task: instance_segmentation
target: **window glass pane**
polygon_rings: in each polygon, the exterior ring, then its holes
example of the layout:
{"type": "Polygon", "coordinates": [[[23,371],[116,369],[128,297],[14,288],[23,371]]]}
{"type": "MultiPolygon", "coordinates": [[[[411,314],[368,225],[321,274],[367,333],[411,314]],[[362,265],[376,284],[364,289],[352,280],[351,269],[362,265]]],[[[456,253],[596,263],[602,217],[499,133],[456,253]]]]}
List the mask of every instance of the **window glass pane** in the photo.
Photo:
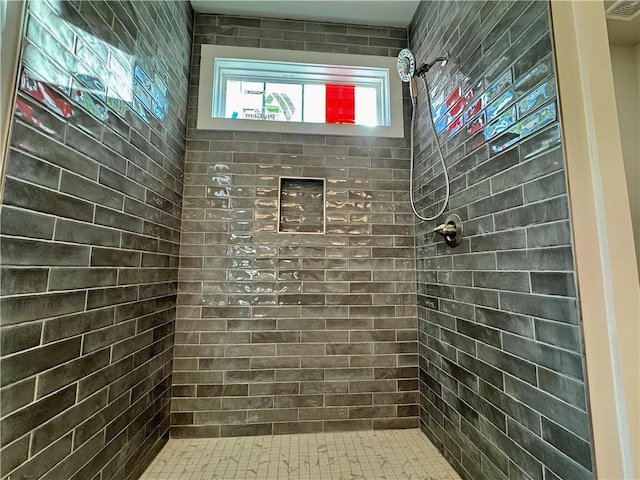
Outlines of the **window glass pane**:
{"type": "Polygon", "coordinates": [[[311,123],[326,123],[325,108],[326,99],[325,92],[326,92],[325,85],[308,84],[304,86],[304,110],[303,121],[311,123]]]}
{"type": "Polygon", "coordinates": [[[225,109],[225,118],[254,119],[262,119],[264,82],[252,82],[233,80],[227,81],[225,109]]]}
{"type": "Polygon", "coordinates": [[[326,123],[343,124],[355,124],[355,85],[326,84],[326,123]]]}
{"type": "Polygon", "coordinates": [[[376,88],[356,86],[355,93],[355,123],[361,125],[374,126],[378,125],[377,92],[376,88]]]}
{"type": "Polygon", "coordinates": [[[276,121],[285,121],[302,122],[302,85],[296,84],[266,83],[264,110],[264,119],[276,121]]]}

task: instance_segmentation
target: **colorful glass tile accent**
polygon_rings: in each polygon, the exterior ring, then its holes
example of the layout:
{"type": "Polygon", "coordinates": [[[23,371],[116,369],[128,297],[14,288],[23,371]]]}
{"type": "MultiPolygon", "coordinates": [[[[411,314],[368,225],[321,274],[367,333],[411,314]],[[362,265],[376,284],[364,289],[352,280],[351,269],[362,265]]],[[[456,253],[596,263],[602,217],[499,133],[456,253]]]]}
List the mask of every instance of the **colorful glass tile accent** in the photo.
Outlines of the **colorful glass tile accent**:
{"type": "Polygon", "coordinates": [[[38,118],[37,118],[35,109],[30,106],[23,100],[19,97],[17,97],[15,103],[15,114],[20,118],[30,123],[42,131],[53,136],[57,133],[52,129],[48,127],[38,118]]]}
{"type": "Polygon", "coordinates": [[[125,118],[127,110],[127,102],[114,95],[108,95],[106,101],[107,105],[114,110],[117,115],[123,118],[125,118]]]}
{"type": "Polygon", "coordinates": [[[71,97],[74,101],[83,107],[93,116],[103,121],[107,120],[109,116],[108,108],[96,101],[85,88],[75,81],[73,80],[71,97]]]}
{"type": "Polygon", "coordinates": [[[165,117],[168,112],[168,102],[166,98],[166,90],[163,94],[166,84],[162,83],[162,89],[157,87],[151,77],[140,65],[136,65],[134,70],[135,74],[135,79],[134,92],[142,104],[158,118],[161,119],[165,117]]]}
{"type": "Polygon", "coordinates": [[[439,134],[445,131],[447,125],[446,123],[446,119],[447,118],[443,117],[435,124],[436,132],[439,134]]]}
{"type": "Polygon", "coordinates": [[[475,100],[473,104],[465,111],[465,121],[471,119],[481,112],[484,106],[484,98],[485,97],[481,96],[475,100]]]}
{"type": "Polygon", "coordinates": [[[466,102],[464,98],[461,98],[447,113],[447,124],[450,124],[454,119],[462,114],[466,105],[466,102]]]}
{"type": "Polygon", "coordinates": [[[465,95],[465,99],[467,103],[471,103],[473,99],[477,98],[482,90],[483,86],[483,80],[481,79],[475,86],[469,89],[465,95]]]}
{"type": "Polygon", "coordinates": [[[519,96],[522,95],[528,91],[549,75],[550,75],[552,70],[550,60],[549,59],[537,65],[531,70],[514,85],[514,93],[519,96]]]}
{"type": "Polygon", "coordinates": [[[509,105],[515,98],[513,92],[509,90],[499,97],[495,102],[488,106],[486,110],[487,114],[487,122],[493,121],[503,109],[509,105]]]}
{"type": "Polygon", "coordinates": [[[461,98],[462,94],[462,90],[461,86],[457,86],[453,91],[447,98],[445,104],[448,110],[450,108],[461,98]]]}
{"type": "Polygon", "coordinates": [[[135,96],[139,99],[143,106],[149,110],[153,109],[152,108],[152,104],[151,97],[147,93],[140,83],[136,81],[134,84],[134,92],[135,96]]]}
{"type": "Polygon", "coordinates": [[[461,114],[458,118],[448,125],[448,130],[449,136],[451,136],[455,134],[463,125],[463,117],[461,114]]]}
{"type": "Polygon", "coordinates": [[[23,70],[19,87],[21,91],[26,93],[64,118],[69,118],[74,114],[72,106],[60,95],[44,83],[33,78],[33,74],[29,73],[27,70],[23,70]]]}
{"type": "Polygon", "coordinates": [[[553,97],[556,94],[555,81],[552,79],[539,86],[517,103],[518,111],[518,116],[520,119],[539,106],[545,103],[553,97]]]}
{"type": "Polygon", "coordinates": [[[100,99],[105,100],[106,96],[106,88],[104,84],[96,77],[89,74],[79,73],[74,75],[82,84],[84,84],[91,93],[100,99]]]}
{"type": "Polygon", "coordinates": [[[440,108],[444,103],[444,92],[441,92],[436,95],[435,91],[430,93],[432,94],[431,99],[432,111],[434,112],[440,108]]]}
{"type": "Polygon", "coordinates": [[[483,113],[475,119],[470,122],[467,126],[467,132],[469,135],[473,135],[481,131],[484,127],[486,123],[486,118],[485,113],[483,113]]]}
{"type": "Polygon", "coordinates": [[[446,114],[447,108],[446,106],[443,102],[438,109],[432,106],[433,117],[436,122],[439,118],[446,114]]]}
{"type": "Polygon", "coordinates": [[[495,137],[500,133],[504,131],[515,123],[516,119],[516,110],[515,106],[504,113],[497,118],[498,119],[487,126],[484,131],[485,140],[489,140],[495,137]]]}
{"type": "Polygon", "coordinates": [[[504,133],[490,143],[490,148],[492,153],[498,153],[506,149],[521,139],[533,133],[556,119],[556,104],[553,102],[536,111],[531,115],[510,128],[504,133]]]}
{"type": "Polygon", "coordinates": [[[487,103],[491,102],[496,96],[511,84],[513,80],[511,69],[508,69],[490,86],[487,88],[486,95],[486,99],[487,103]]]}

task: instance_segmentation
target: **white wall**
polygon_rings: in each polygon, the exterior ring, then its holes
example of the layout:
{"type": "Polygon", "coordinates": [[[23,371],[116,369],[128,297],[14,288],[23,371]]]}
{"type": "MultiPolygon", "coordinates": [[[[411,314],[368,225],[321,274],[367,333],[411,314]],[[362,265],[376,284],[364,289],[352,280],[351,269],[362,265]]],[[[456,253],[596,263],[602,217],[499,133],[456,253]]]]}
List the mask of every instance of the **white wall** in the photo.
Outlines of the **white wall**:
{"type": "Polygon", "coordinates": [[[624,160],[626,178],[632,218],[636,255],[640,272],[640,43],[633,46],[618,46],[610,45],[611,58],[617,109],[624,160]]]}
{"type": "Polygon", "coordinates": [[[633,237],[631,214],[617,114],[611,59],[604,12],[601,2],[552,0],[551,4],[561,113],[570,198],[576,264],[586,357],[597,479],[640,479],[640,388],[638,339],[640,335],[640,284],[633,243],[627,240],[633,237]]]}

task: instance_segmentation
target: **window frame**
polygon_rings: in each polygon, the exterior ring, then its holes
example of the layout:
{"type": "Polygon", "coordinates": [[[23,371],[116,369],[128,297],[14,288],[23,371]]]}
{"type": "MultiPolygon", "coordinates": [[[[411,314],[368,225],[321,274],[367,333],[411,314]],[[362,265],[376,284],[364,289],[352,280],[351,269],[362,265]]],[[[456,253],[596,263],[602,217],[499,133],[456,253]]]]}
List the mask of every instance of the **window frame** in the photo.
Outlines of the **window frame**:
{"type": "MultiPolygon", "coordinates": [[[[321,52],[294,51],[271,49],[213,45],[201,45],[201,56],[198,101],[197,129],[210,130],[256,131],[269,132],[356,136],[373,136],[397,138],[404,138],[402,83],[396,72],[396,58],[392,57],[340,54],[321,52]],[[316,66],[336,67],[336,71],[348,67],[362,71],[373,68],[387,70],[387,91],[382,93],[388,100],[387,105],[378,106],[384,108],[383,115],[389,120],[389,126],[375,126],[282,121],[247,119],[234,119],[214,117],[214,92],[220,92],[220,85],[214,85],[214,78],[224,76],[216,74],[215,59],[243,59],[260,62],[296,63],[316,66]]],[[[287,83],[287,76],[280,78],[273,78],[274,83],[287,83]]],[[[252,78],[249,72],[248,79],[252,78]]]]}

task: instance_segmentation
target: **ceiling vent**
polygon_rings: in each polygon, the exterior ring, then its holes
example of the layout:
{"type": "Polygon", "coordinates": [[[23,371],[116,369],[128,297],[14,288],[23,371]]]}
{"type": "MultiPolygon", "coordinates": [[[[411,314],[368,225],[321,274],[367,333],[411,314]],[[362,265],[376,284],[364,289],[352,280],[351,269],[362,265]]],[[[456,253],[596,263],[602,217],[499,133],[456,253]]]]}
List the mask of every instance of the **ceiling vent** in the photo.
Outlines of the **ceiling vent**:
{"type": "Polygon", "coordinates": [[[614,2],[606,2],[607,6],[605,11],[607,19],[620,20],[629,21],[640,15],[640,1],[622,0],[614,2]]]}

